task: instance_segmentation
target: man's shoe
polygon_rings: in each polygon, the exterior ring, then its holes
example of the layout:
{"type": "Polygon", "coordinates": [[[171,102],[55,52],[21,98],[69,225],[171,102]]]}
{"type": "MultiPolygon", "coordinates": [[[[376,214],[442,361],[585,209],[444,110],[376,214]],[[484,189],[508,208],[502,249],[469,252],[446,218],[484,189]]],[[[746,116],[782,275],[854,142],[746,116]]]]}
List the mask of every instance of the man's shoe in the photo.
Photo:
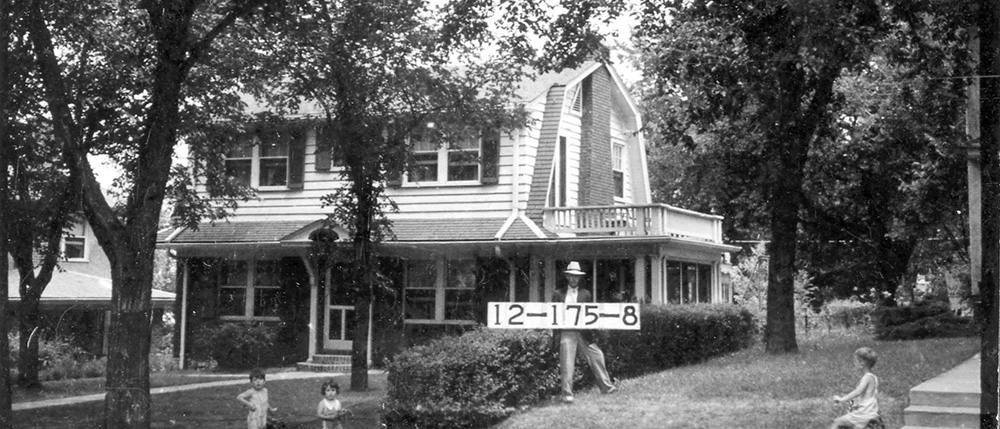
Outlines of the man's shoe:
{"type": "Polygon", "coordinates": [[[567,403],[573,403],[574,401],[574,397],[570,395],[569,395],[562,397],[562,402],[567,403]]]}
{"type": "Polygon", "coordinates": [[[606,394],[610,394],[613,393],[617,391],[617,387],[613,385],[602,393],[606,394]]]}

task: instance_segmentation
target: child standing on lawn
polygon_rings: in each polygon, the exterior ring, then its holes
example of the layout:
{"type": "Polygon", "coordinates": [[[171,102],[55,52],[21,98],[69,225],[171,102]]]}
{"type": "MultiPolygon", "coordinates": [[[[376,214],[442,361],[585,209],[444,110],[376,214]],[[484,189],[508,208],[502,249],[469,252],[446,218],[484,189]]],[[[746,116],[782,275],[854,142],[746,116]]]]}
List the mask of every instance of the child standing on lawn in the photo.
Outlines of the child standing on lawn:
{"type": "Polygon", "coordinates": [[[237,399],[250,409],[247,419],[247,425],[248,429],[265,429],[267,424],[267,417],[269,412],[273,413],[278,409],[270,407],[267,389],[264,387],[265,383],[265,374],[263,370],[259,368],[254,368],[250,373],[251,388],[237,396],[237,399]]]}
{"type": "Polygon", "coordinates": [[[871,348],[863,347],[855,351],[854,356],[855,367],[864,373],[857,387],[845,396],[833,396],[834,403],[846,402],[858,398],[851,407],[848,413],[834,420],[831,429],[835,429],[844,427],[862,429],[872,420],[877,418],[879,409],[876,398],[878,387],[878,380],[871,370],[877,361],[877,355],[871,348]]]}
{"type": "Polygon", "coordinates": [[[332,378],[324,382],[321,387],[321,393],[323,397],[318,405],[317,412],[317,417],[321,419],[323,423],[322,429],[342,429],[341,419],[343,410],[340,402],[336,397],[339,393],[339,386],[332,378]]]}

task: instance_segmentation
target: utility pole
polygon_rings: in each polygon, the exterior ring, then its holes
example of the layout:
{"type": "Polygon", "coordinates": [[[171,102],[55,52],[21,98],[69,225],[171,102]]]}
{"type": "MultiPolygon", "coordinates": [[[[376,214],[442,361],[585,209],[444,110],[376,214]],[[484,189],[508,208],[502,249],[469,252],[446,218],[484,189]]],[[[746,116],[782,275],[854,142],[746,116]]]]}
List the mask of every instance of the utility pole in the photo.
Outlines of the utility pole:
{"type": "Polygon", "coordinates": [[[980,404],[981,428],[997,429],[998,399],[998,308],[998,276],[1000,272],[1000,2],[993,0],[980,0],[978,17],[979,59],[978,65],[980,112],[980,145],[982,200],[982,278],[979,289],[980,294],[979,317],[981,325],[981,399],[980,404]]]}

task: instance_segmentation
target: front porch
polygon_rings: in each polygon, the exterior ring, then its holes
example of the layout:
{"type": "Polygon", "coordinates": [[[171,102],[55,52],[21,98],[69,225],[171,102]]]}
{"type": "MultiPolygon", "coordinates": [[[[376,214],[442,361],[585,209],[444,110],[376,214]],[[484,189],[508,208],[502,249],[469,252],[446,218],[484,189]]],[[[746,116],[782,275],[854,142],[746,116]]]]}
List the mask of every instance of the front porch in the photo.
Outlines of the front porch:
{"type": "MultiPolygon", "coordinates": [[[[731,301],[732,290],[722,279],[722,253],[739,250],[721,242],[721,218],[657,204],[594,207],[554,208],[544,209],[541,229],[526,218],[448,219],[395,220],[396,238],[380,244],[379,252],[394,295],[379,298],[385,302],[371,309],[367,346],[369,366],[409,344],[446,333],[460,332],[484,322],[487,301],[545,302],[565,280],[561,272],[569,261],[579,261],[588,274],[585,283],[597,301],[666,304],[731,301]]],[[[343,266],[335,262],[322,263],[313,250],[309,235],[323,226],[319,221],[306,223],[237,222],[204,226],[197,231],[175,231],[160,242],[162,247],[174,248],[181,265],[180,323],[181,353],[185,353],[190,322],[213,320],[269,323],[287,327],[297,340],[292,346],[303,356],[302,369],[339,370],[350,368],[349,354],[354,341],[354,304],[344,290],[343,266]]],[[[347,231],[337,230],[340,240],[347,240],[347,231]]]]}

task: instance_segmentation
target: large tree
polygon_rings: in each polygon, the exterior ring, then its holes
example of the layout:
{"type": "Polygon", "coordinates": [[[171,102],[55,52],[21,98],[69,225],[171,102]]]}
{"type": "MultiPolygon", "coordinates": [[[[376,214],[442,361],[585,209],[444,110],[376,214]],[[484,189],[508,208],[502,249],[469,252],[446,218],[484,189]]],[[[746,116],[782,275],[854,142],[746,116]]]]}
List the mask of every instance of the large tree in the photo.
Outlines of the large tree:
{"type": "MultiPolygon", "coordinates": [[[[810,152],[828,142],[841,99],[836,83],[844,76],[866,70],[881,43],[892,37],[910,37],[918,41],[922,29],[941,21],[955,23],[948,8],[919,2],[860,1],[856,2],[830,1],[803,2],[780,0],[738,1],[672,1],[644,0],[639,37],[640,47],[645,54],[645,72],[652,80],[646,102],[653,110],[646,120],[668,141],[693,143],[690,134],[709,135],[722,150],[718,157],[728,176],[743,178],[728,182],[739,187],[735,191],[746,205],[726,215],[751,219],[744,223],[764,226],[770,238],[767,319],[764,335],[767,351],[775,353],[797,351],[794,324],[794,277],[797,270],[797,248],[810,152]]],[[[938,33],[930,42],[962,38],[961,25],[941,25],[947,32],[938,33]]],[[[913,43],[917,52],[932,46],[928,43],[913,43]]]]}
{"type": "Polygon", "coordinates": [[[239,107],[232,82],[235,67],[224,67],[212,57],[214,42],[238,20],[277,14],[266,1],[218,1],[176,0],[104,3],[31,1],[27,4],[28,30],[55,140],[59,143],[70,175],[78,178],[78,193],[84,214],[110,262],[113,288],[105,405],[106,427],[148,427],[150,422],[149,367],[151,300],[155,238],[178,131],[187,121],[204,122],[210,117],[239,107]],[[106,154],[121,167],[117,190],[122,202],[114,208],[106,200],[89,161],[88,154],[106,154]]]}
{"type": "MultiPolygon", "coordinates": [[[[261,56],[257,70],[247,72],[247,89],[281,111],[280,106],[298,106],[301,99],[318,104],[322,113],[311,120],[319,129],[317,164],[330,163],[330,155],[343,169],[344,188],[324,198],[324,203],[334,208],[328,225],[341,225],[351,232],[349,281],[355,309],[351,389],[367,390],[367,343],[371,302],[381,296],[376,245],[390,229],[383,212],[393,204],[385,198],[386,185],[397,180],[407,167],[413,143],[422,138],[444,146],[482,136],[485,146],[498,151],[499,134],[524,123],[525,114],[509,103],[516,85],[529,73],[576,64],[600,46],[594,25],[616,17],[623,5],[617,2],[599,5],[567,1],[559,14],[551,14],[534,2],[453,1],[436,6],[428,2],[406,0],[377,2],[348,0],[333,6],[321,5],[279,26],[244,33],[261,56]],[[544,40],[548,45],[535,48],[531,40],[544,40]]],[[[485,150],[480,161],[484,172],[497,167],[485,150]]]]}
{"type": "MultiPolygon", "coordinates": [[[[11,72],[9,57],[13,0],[0,0],[0,166],[3,170],[0,174],[0,214],[6,209],[8,197],[4,191],[7,187],[7,170],[9,155],[5,149],[8,145],[8,133],[13,120],[12,107],[9,103],[12,85],[10,80],[11,72]]],[[[4,338],[0,338],[0,425],[11,426],[13,418],[11,406],[12,402],[10,379],[9,341],[6,334],[9,329],[7,314],[9,302],[7,272],[9,268],[7,253],[7,228],[0,223],[0,271],[5,273],[0,280],[0,332],[4,338]]]]}
{"type": "Polygon", "coordinates": [[[895,305],[895,292],[900,285],[915,282],[915,264],[911,263],[918,251],[931,247],[931,241],[944,243],[938,251],[951,254],[956,261],[966,252],[961,225],[965,219],[964,212],[954,208],[967,206],[966,194],[953,191],[964,186],[965,156],[965,84],[962,80],[936,78],[964,74],[968,69],[967,59],[944,43],[935,51],[912,49],[908,41],[891,38],[881,43],[866,70],[843,75],[834,88],[840,96],[836,108],[838,115],[822,138],[823,142],[812,149],[806,172],[803,223],[805,242],[801,244],[818,283],[831,286],[840,297],[850,294],[867,295],[874,289],[876,299],[885,305],[895,305]],[[933,57],[934,61],[923,61],[912,57],[914,52],[933,57]]]}
{"type": "Polygon", "coordinates": [[[8,178],[9,189],[3,188],[9,199],[2,213],[2,222],[8,230],[9,251],[19,275],[18,331],[19,335],[18,372],[17,382],[19,386],[27,388],[39,387],[39,348],[41,321],[41,297],[62,257],[61,243],[70,225],[81,222],[74,178],[62,166],[60,150],[52,142],[44,122],[35,117],[17,124],[18,133],[11,134],[14,139],[6,148],[17,160],[9,168],[12,177],[8,178]]]}
{"type": "MultiPolygon", "coordinates": [[[[4,150],[10,163],[4,169],[8,186],[0,189],[7,198],[5,206],[0,212],[0,220],[8,235],[7,248],[19,277],[18,330],[20,334],[17,379],[20,386],[29,388],[39,386],[39,356],[40,298],[58,265],[61,254],[61,242],[71,222],[79,222],[78,214],[80,207],[68,173],[64,167],[60,148],[53,142],[50,123],[46,120],[46,110],[37,102],[40,94],[37,76],[31,67],[9,67],[5,72],[9,85],[3,96],[9,121],[4,128],[4,150]]],[[[28,64],[32,62],[31,44],[24,35],[25,15],[23,5],[7,16],[11,24],[13,37],[7,39],[5,64],[28,64]]]]}

